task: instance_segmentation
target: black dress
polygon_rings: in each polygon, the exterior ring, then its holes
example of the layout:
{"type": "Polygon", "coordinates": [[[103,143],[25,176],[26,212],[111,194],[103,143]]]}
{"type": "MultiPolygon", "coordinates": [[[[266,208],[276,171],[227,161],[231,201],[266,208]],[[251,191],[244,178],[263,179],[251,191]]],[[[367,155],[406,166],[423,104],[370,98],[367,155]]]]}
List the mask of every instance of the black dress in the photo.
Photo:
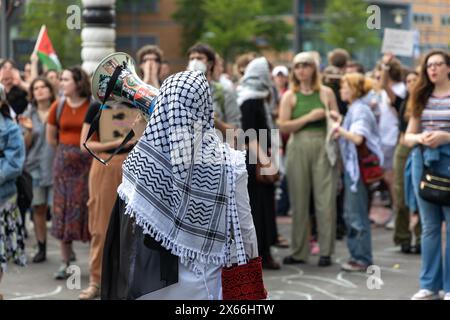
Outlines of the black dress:
{"type": "Polygon", "coordinates": [[[178,257],[170,253],[151,237],[143,234],[142,230],[129,215],[124,214],[125,210],[125,204],[123,200],[117,197],[111,216],[105,242],[103,254],[101,289],[101,299],[106,300],[136,299],[146,294],[163,288],[178,282],[178,257]]]}
{"type": "MultiPolygon", "coordinates": [[[[249,157],[247,153],[247,157],[248,185],[248,189],[252,214],[258,241],[258,250],[260,255],[264,261],[271,260],[270,247],[276,243],[277,237],[277,231],[275,213],[275,189],[274,184],[261,183],[256,180],[256,164],[249,164],[249,157]]],[[[242,129],[245,131],[252,129],[256,130],[258,142],[260,140],[259,129],[266,129],[268,134],[267,145],[270,149],[270,128],[267,122],[267,118],[263,99],[251,99],[246,101],[241,105],[242,121],[242,129]]],[[[266,153],[268,151],[263,148],[267,146],[261,146],[266,153]]]]}

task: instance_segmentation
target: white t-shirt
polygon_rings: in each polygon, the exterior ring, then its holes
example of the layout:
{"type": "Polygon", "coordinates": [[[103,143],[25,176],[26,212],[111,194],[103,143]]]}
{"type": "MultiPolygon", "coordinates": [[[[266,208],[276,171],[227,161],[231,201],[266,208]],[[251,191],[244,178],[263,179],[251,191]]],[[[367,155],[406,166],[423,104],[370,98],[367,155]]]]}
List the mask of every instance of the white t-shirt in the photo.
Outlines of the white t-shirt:
{"type": "Polygon", "coordinates": [[[379,129],[382,145],[387,146],[395,146],[397,142],[398,134],[398,118],[396,110],[391,106],[390,101],[387,94],[385,90],[382,90],[379,94],[379,110],[380,114],[379,123],[379,129]]]}

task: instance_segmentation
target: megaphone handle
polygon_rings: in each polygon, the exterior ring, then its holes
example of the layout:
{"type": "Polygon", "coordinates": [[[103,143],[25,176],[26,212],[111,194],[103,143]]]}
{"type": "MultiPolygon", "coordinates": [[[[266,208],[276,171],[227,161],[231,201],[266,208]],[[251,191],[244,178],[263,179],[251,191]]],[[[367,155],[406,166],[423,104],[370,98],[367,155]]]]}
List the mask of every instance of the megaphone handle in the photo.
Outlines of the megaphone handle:
{"type": "MultiPolygon", "coordinates": [[[[115,84],[124,67],[123,65],[117,66],[108,82],[103,99],[102,104],[99,110],[91,123],[86,139],[83,145],[90,154],[96,159],[102,163],[106,165],[109,160],[116,154],[121,150],[116,148],[116,152],[112,154],[112,156],[106,161],[100,158],[87,146],[87,142],[95,132],[97,132],[99,128],[99,120],[101,116],[102,110],[105,109],[106,101],[112,92],[115,84]]],[[[134,131],[132,136],[125,142],[128,142],[134,135],[134,131]]],[[[123,148],[122,144],[124,145],[125,139],[121,145],[123,148]]],[[[128,134],[127,137],[128,139],[128,134]]]]}

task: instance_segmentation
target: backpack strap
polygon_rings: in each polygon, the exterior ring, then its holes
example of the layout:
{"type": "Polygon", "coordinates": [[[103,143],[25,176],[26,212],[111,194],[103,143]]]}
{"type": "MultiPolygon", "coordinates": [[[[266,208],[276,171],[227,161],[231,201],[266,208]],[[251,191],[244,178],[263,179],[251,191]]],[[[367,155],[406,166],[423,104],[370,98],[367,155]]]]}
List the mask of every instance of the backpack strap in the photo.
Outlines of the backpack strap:
{"type": "Polygon", "coordinates": [[[60,126],[60,121],[64,107],[66,99],[65,96],[63,96],[59,99],[56,112],[56,125],[59,132],[60,126]]]}

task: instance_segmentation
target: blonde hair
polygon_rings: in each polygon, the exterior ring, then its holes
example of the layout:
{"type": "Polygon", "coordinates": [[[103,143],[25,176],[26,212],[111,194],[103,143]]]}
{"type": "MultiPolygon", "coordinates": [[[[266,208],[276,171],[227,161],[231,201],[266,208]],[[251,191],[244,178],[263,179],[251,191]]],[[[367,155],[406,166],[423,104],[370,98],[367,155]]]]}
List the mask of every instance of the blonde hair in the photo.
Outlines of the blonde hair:
{"type": "Polygon", "coordinates": [[[344,75],[341,80],[341,83],[347,82],[350,88],[354,93],[354,97],[353,98],[357,99],[364,96],[374,87],[374,83],[373,80],[359,73],[350,73],[344,75]]]}

